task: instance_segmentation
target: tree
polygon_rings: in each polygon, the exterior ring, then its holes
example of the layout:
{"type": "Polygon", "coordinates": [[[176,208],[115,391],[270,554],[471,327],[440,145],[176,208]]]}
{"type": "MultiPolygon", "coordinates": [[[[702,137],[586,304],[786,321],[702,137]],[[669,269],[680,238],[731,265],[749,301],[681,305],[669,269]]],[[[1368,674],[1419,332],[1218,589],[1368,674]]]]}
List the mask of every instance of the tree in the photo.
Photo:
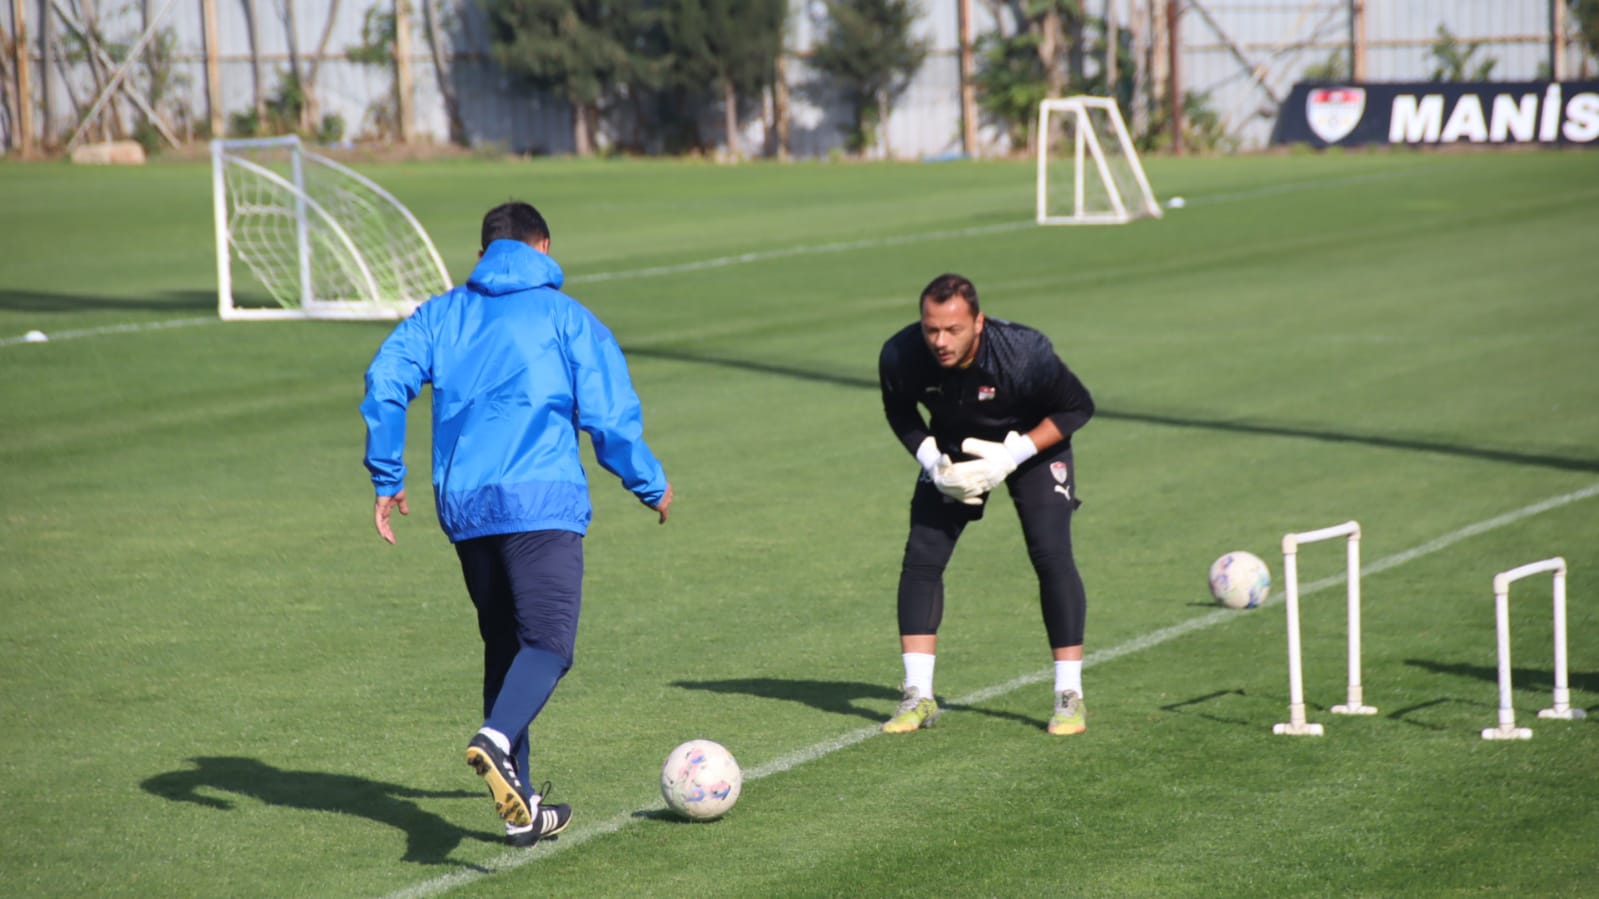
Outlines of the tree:
{"type": "Polygon", "coordinates": [[[1430,49],[1431,54],[1437,62],[1430,80],[1438,82],[1485,81],[1489,79],[1497,61],[1491,58],[1485,59],[1473,66],[1473,58],[1480,49],[1480,45],[1461,41],[1443,25],[1438,25],[1436,38],[1430,49]]]}
{"type": "Polygon", "coordinates": [[[812,54],[811,65],[831,78],[851,109],[852,121],[847,130],[849,149],[858,153],[874,145],[873,134],[886,123],[892,102],[904,91],[926,57],[928,42],[914,38],[911,32],[918,15],[917,0],[825,0],[828,17],[827,34],[812,54]]]}
{"type": "Polygon", "coordinates": [[[452,79],[451,58],[441,33],[447,23],[441,22],[441,13],[435,9],[435,0],[421,0],[425,31],[439,91],[445,107],[449,140],[452,144],[465,145],[467,141],[465,125],[461,115],[459,98],[452,79]]]}
{"type": "Polygon", "coordinates": [[[1599,0],[1570,0],[1570,9],[1581,36],[1582,43],[1590,55],[1599,57],[1599,0]]]}
{"type": "Polygon", "coordinates": [[[688,89],[702,88],[705,84],[715,84],[721,96],[724,116],[724,139],[729,156],[739,157],[737,138],[741,101],[747,102],[773,83],[782,42],[786,0],[668,0],[663,18],[673,79],[678,86],[688,89]]]}
{"type": "MultiPolygon", "coordinates": [[[[380,4],[369,7],[364,14],[361,32],[361,43],[346,48],[346,58],[355,63],[383,68],[392,71],[395,44],[397,39],[397,21],[393,11],[380,4]]],[[[371,132],[381,139],[387,140],[398,132],[398,108],[397,99],[392,91],[386,100],[374,102],[367,109],[367,119],[371,132]]]]}
{"type": "Polygon", "coordinates": [[[1021,148],[1029,145],[1039,103],[1049,96],[1048,79],[1037,53],[1037,36],[1025,33],[1008,36],[990,32],[976,42],[977,70],[974,79],[978,94],[978,105],[983,112],[1003,125],[1012,148],[1021,148]]]}
{"type": "Polygon", "coordinates": [[[657,13],[643,0],[483,0],[490,30],[492,55],[497,63],[535,88],[552,91],[572,105],[574,148],[580,157],[593,154],[602,108],[631,89],[645,88],[652,80],[652,65],[640,42],[651,33],[657,13]]]}
{"type": "Polygon", "coordinates": [[[1042,99],[1065,96],[1070,85],[1075,42],[1068,36],[1081,36],[1083,17],[1079,0],[990,0],[988,6],[997,18],[1003,10],[1017,26],[1013,34],[993,33],[982,37],[977,44],[978,70],[975,79],[979,93],[979,107],[1005,125],[1013,147],[1030,145],[1038,104],[1042,99]]]}

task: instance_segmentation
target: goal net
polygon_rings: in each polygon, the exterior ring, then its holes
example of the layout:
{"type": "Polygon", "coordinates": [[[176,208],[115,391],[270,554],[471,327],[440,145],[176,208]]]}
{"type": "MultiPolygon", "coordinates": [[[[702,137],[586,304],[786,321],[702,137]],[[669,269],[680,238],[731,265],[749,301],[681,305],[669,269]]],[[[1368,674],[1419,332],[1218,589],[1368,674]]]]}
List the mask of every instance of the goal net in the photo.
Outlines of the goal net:
{"type": "Polygon", "coordinates": [[[1040,104],[1037,133],[1037,223],[1042,224],[1121,224],[1142,216],[1161,217],[1161,212],[1114,100],[1084,96],[1045,100],[1040,104]]]}
{"type": "Polygon", "coordinates": [[[218,140],[211,142],[220,317],[229,320],[300,318],[337,319],[397,319],[407,316],[419,303],[450,288],[450,277],[429,236],[407,208],[377,184],[344,166],[305,149],[296,136],[242,140],[218,140]]]}

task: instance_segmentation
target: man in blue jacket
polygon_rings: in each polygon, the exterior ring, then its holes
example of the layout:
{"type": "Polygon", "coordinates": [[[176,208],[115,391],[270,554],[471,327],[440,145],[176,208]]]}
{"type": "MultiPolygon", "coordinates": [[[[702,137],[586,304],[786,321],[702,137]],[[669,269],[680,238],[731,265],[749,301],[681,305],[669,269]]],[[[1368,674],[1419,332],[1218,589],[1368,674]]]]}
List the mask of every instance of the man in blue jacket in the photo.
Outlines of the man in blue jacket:
{"type": "Polygon", "coordinates": [[[365,462],[375,488],[374,524],[380,536],[393,545],[392,510],[408,515],[403,457],[407,408],[426,382],[432,385],[433,483],[440,524],[456,549],[484,642],[484,725],[467,746],[467,761],[487,783],[512,845],[528,846],[567,827],[572,810],[528,789],[529,727],[573,662],[583,571],[582,539],[592,515],[577,431],[588,432],[597,460],[665,524],[674,491],[643,437],[642,413],[622,351],[611,333],[590,311],[562,292],[563,270],[549,255],[550,229],[532,205],[512,201],[489,211],[483,221],[481,258],[466,284],[425,302],[387,337],[369,366],[361,410],[367,429],[365,462]]]}

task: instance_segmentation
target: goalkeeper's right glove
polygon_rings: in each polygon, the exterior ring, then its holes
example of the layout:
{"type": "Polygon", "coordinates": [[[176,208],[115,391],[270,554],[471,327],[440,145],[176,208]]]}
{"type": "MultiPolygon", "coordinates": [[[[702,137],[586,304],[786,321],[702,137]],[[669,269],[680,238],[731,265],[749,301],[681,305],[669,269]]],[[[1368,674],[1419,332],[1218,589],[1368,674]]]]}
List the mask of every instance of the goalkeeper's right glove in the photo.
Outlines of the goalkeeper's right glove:
{"type": "Polygon", "coordinates": [[[956,469],[948,455],[940,453],[933,437],[927,437],[919,447],[916,455],[927,477],[942,494],[968,505],[983,505],[982,494],[986,492],[968,476],[966,469],[956,469]]]}

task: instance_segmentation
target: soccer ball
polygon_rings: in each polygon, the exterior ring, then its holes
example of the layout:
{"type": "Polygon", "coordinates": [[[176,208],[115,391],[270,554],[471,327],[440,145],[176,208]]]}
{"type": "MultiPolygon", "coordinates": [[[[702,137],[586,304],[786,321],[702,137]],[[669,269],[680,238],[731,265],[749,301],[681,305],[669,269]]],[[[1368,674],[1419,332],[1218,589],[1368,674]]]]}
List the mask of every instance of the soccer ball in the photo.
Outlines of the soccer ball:
{"type": "Polygon", "coordinates": [[[722,745],[713,741],[700,739],[686,742],[676,747],[668,756],[663,765],[660,779],[662,794],[668,806],[679,815],[692,821],[704,821],[718,818],[732,808],[739,798],[742,782],[741,770],[733,755],[722,745]]]}
{"type": "Polygon", "coordinates": [[[1211,566],[1209,572],[1209,585],[1212,594],[1218,604],[1235,609],[1248,609],[1256,607],[1268,597],[1271,580],[1269,569],[1259,557],[1244,551],[1234,551],[1219,557],[1211,566]]]}

